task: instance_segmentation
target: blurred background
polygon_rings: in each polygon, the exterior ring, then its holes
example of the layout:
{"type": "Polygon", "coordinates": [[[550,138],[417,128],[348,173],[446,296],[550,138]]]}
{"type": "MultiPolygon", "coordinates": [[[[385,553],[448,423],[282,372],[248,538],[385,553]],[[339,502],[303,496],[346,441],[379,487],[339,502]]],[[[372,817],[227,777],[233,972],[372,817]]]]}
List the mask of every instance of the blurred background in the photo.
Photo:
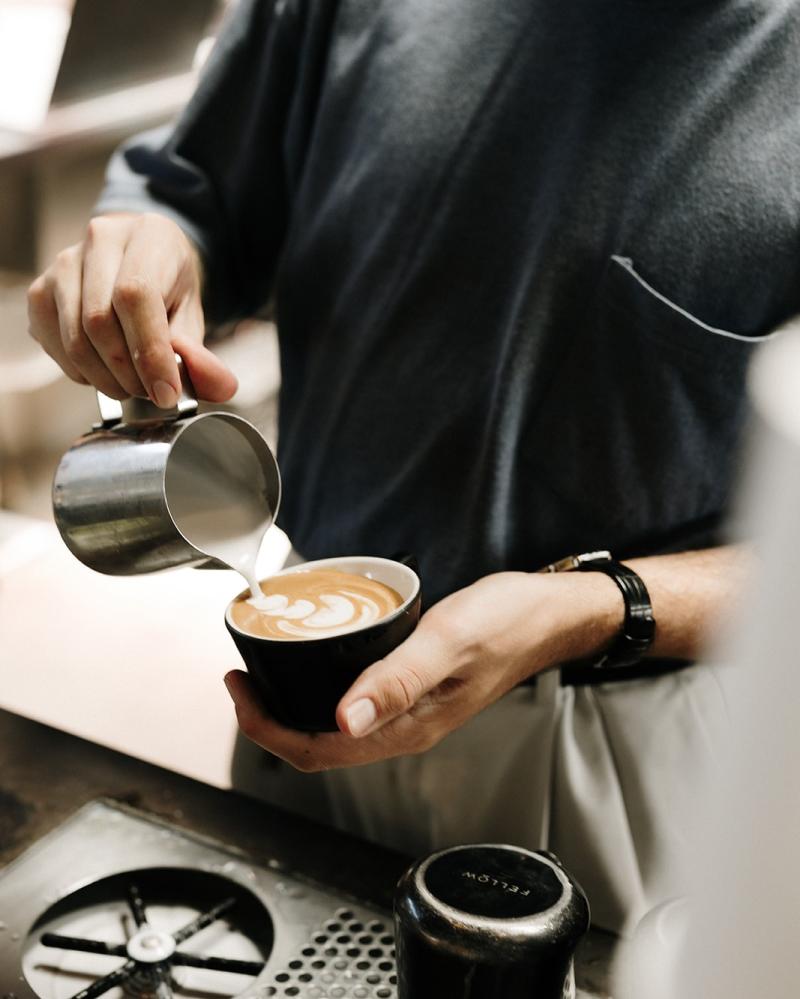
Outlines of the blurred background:
{"type": "MultiPolygon", "coordinates": [[[[113,149],[130,135],[172,120],[189,97],[229,4],[217,0],[0,0],[0,706],[216,784],[227,785],[236,722],[220,679],[239,659],[222,625],[223,608],[242,585],[235,573],[180,570],[153,577],[108,579],[82,566],[65,549],[51,520],[51,482],[59,457],[98,419],[94,391],[69,381],[28,335],[26,289],[62,248],[81,240],[113,149]],[[178,703],[185,712],[186,725],[171,725],[178,703]]],[[[276,333],[270,323],[252,321],[239,325],[215,347],[239,377],[240,391],[226,407],[255,423],[274,447],[279,372],[276,333]]],[[[289,544],[275,527],[262,553],[263,576],[280,566],[289,544]]]]}
{"type": "MultiPolygon", "coordinates": [[[[63,248],[82,239],[111,152],[125,137],[172,119],[188,97],[227,4],[221,0],[0,0],[0,357],[0,508],[39,518],[50,518],[50,486],[55,463],[74,438],[87,431],[97,414],[92,392],[67,380],[27,335],[26,288],[63,248]]],[[[218,347],[240,379],[240,390],[232,407],[257,424],[274,444],[278,362],[274,330],[268,323],[247,323],[218,347]]]]}

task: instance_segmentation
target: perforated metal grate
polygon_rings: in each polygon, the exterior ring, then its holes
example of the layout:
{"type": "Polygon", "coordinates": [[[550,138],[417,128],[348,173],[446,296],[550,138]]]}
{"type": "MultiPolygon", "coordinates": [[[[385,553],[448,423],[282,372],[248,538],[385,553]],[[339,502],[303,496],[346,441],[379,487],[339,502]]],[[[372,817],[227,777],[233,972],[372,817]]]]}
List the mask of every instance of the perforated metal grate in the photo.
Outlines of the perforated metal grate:
{"type": "Polygon", "coordinates": [[[283,968],[275,974],[268,985],[257,990],[259,997],[298,997],[302,999],[397,999],[394,939],[390,925],[386,922],[350,908],[340,908],[313,932],[309,940],[283,968]]]}
{"type": "MultiPolygon", "coordinates": [[[[147,885],[147,895],[178,917],[184,904],[195,910],[182,913],[185,920],[221,898],[252,893],[269,916],[258,910],[257,923],[269,938],[254,956],[240,940],[223,954],[215,953],[223,938],[215,939],[209,954],[239,960],[267,960],[258,977],[238,978],[226,992],[218,971],[212,971],[212,980],[184,993],[198,998],[237,994],[243,999],[295,996],[304,999],[397,999],[397,986],[392,920],[390,913],[343,899],[294,876],[274,860],[261,867],[241,853],[115,802],[97,801],[86,805],[0,872],[0,999],[68,999],[84,983],[52,957],[59,952],[48,948],[43,970],[52,982],[37,981],[35,988],[25,975],[44,931],[102,940],[111,939],[104,921],[109,911],[106,888],[110,878],[128,882],[133,871],[141,888],[143,876],[156,879],[147,885]],[[210,899],[201,892],[199,879],[207,879],[212,874],[229,883],[215,886],[210,899]],[[83,926],[84,917],[94,919],[95,903],[103,908],[103,926],[83,926]],[[62,915],[51,914],[58,925],[40,923],[56,905],[62,915]],[[165,870],[172,872],[168,880],[175,890],[161,879],[165,870]]],[[[606,981],[611,937],[590,935],[581,946],[581,998],[608,996],[606,981]]],[[[215,926],[225,939],[234,925],[225,919],[215,926]]],[[[242,927],[243,934],[253,943],[252,927],[242,927]]]]}

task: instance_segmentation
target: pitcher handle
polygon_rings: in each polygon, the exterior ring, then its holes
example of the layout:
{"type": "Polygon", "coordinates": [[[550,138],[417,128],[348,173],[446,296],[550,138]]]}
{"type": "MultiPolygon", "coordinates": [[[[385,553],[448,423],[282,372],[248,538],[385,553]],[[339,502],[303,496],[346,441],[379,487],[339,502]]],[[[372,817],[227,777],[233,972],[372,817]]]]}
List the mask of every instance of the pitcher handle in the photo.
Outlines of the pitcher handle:
{"type": "Polygon", "coordinates": [[[195,415],[198,408],[198,402],[185,365],[181,357],[175,355],[181,382],[181,392],[175,407],[166,411],[158,407],[148,399],[132,397],[122,402],[97,391],[97,399],[100,416],[100,422],[93,429],[110,429],[116,426],[137,426],[180,419],[195,415]]]}

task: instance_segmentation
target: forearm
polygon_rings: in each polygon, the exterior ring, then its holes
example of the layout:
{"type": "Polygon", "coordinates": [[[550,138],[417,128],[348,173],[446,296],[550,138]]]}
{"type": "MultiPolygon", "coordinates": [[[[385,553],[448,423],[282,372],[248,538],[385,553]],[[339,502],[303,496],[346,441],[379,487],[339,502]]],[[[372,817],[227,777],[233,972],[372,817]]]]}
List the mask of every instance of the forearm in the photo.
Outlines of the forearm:
{"type": "MultiPolygon", "coordinates": [[[[341,701],[336,716],[342,732],[308,735],[283,728],[263,712],[245,673],[230,673],[226,679],[243,732],[257,743],[305,772],[365,764],[393,756],[422,752],[530,676],[569,661],[595,657],[613,642],[623,622],[624,602],[614,582],[601,572],[503,572],[489,575],[438,602],[422,618],[415,632],[393,652],[363,672],[341,701]]],[[[729,547],[625,561],[643,577],[650,592],[657,624],[652,656],[692,659],[701,652],[710,628],[737,593],[749,560],[746,548],[729,547]]]]}
{"type": "Polygon", "coordinates": [[[649,591],[656,621],[655,641],[650,651],[650,656],[691,659],[699,655],[720,617],[736,598],[742,587],[752,559],[751,549],[744,545],[727,545],[703,550],[629,560],[625,563],[640,575],[649,591]]]}
{"type": "MultiPolygon", "coordinates": [[[[728,545],[709,549],[625,560],[625,564],[639,574],[648,589],[656,622],[655,640],[648,653],[649,657],[692,659],[699,655],[720,616],[736,597],[743,583],[751,558],[750,550],[744,545],[728,545]]],[[[612,642],[622,625],[624,609],[621,593],[611,579],[599,573],[566,573],[563,578],[569,578],[574,592],[575,612],[570,635],[565,635],[566,658],[585,658],[600,652],[612,642]]]]}

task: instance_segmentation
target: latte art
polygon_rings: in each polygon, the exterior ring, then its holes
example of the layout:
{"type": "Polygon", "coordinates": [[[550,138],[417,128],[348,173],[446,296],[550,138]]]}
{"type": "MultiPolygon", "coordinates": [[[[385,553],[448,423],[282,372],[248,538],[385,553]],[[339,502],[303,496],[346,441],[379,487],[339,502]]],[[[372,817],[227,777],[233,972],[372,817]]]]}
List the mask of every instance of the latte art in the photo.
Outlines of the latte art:
{"type": "Polygon", "coordinates": [[[240,597],[231,608],[231,620],[241,630],[257,636],[274,639],[297,640],[329,637],[365,627],[393,613],[403,603],[400,595],[391,587],[368,577],[336,570],[319,570],[298,572],[271,578],[261,583],[261,594],[255,597],[240,597]]]}

